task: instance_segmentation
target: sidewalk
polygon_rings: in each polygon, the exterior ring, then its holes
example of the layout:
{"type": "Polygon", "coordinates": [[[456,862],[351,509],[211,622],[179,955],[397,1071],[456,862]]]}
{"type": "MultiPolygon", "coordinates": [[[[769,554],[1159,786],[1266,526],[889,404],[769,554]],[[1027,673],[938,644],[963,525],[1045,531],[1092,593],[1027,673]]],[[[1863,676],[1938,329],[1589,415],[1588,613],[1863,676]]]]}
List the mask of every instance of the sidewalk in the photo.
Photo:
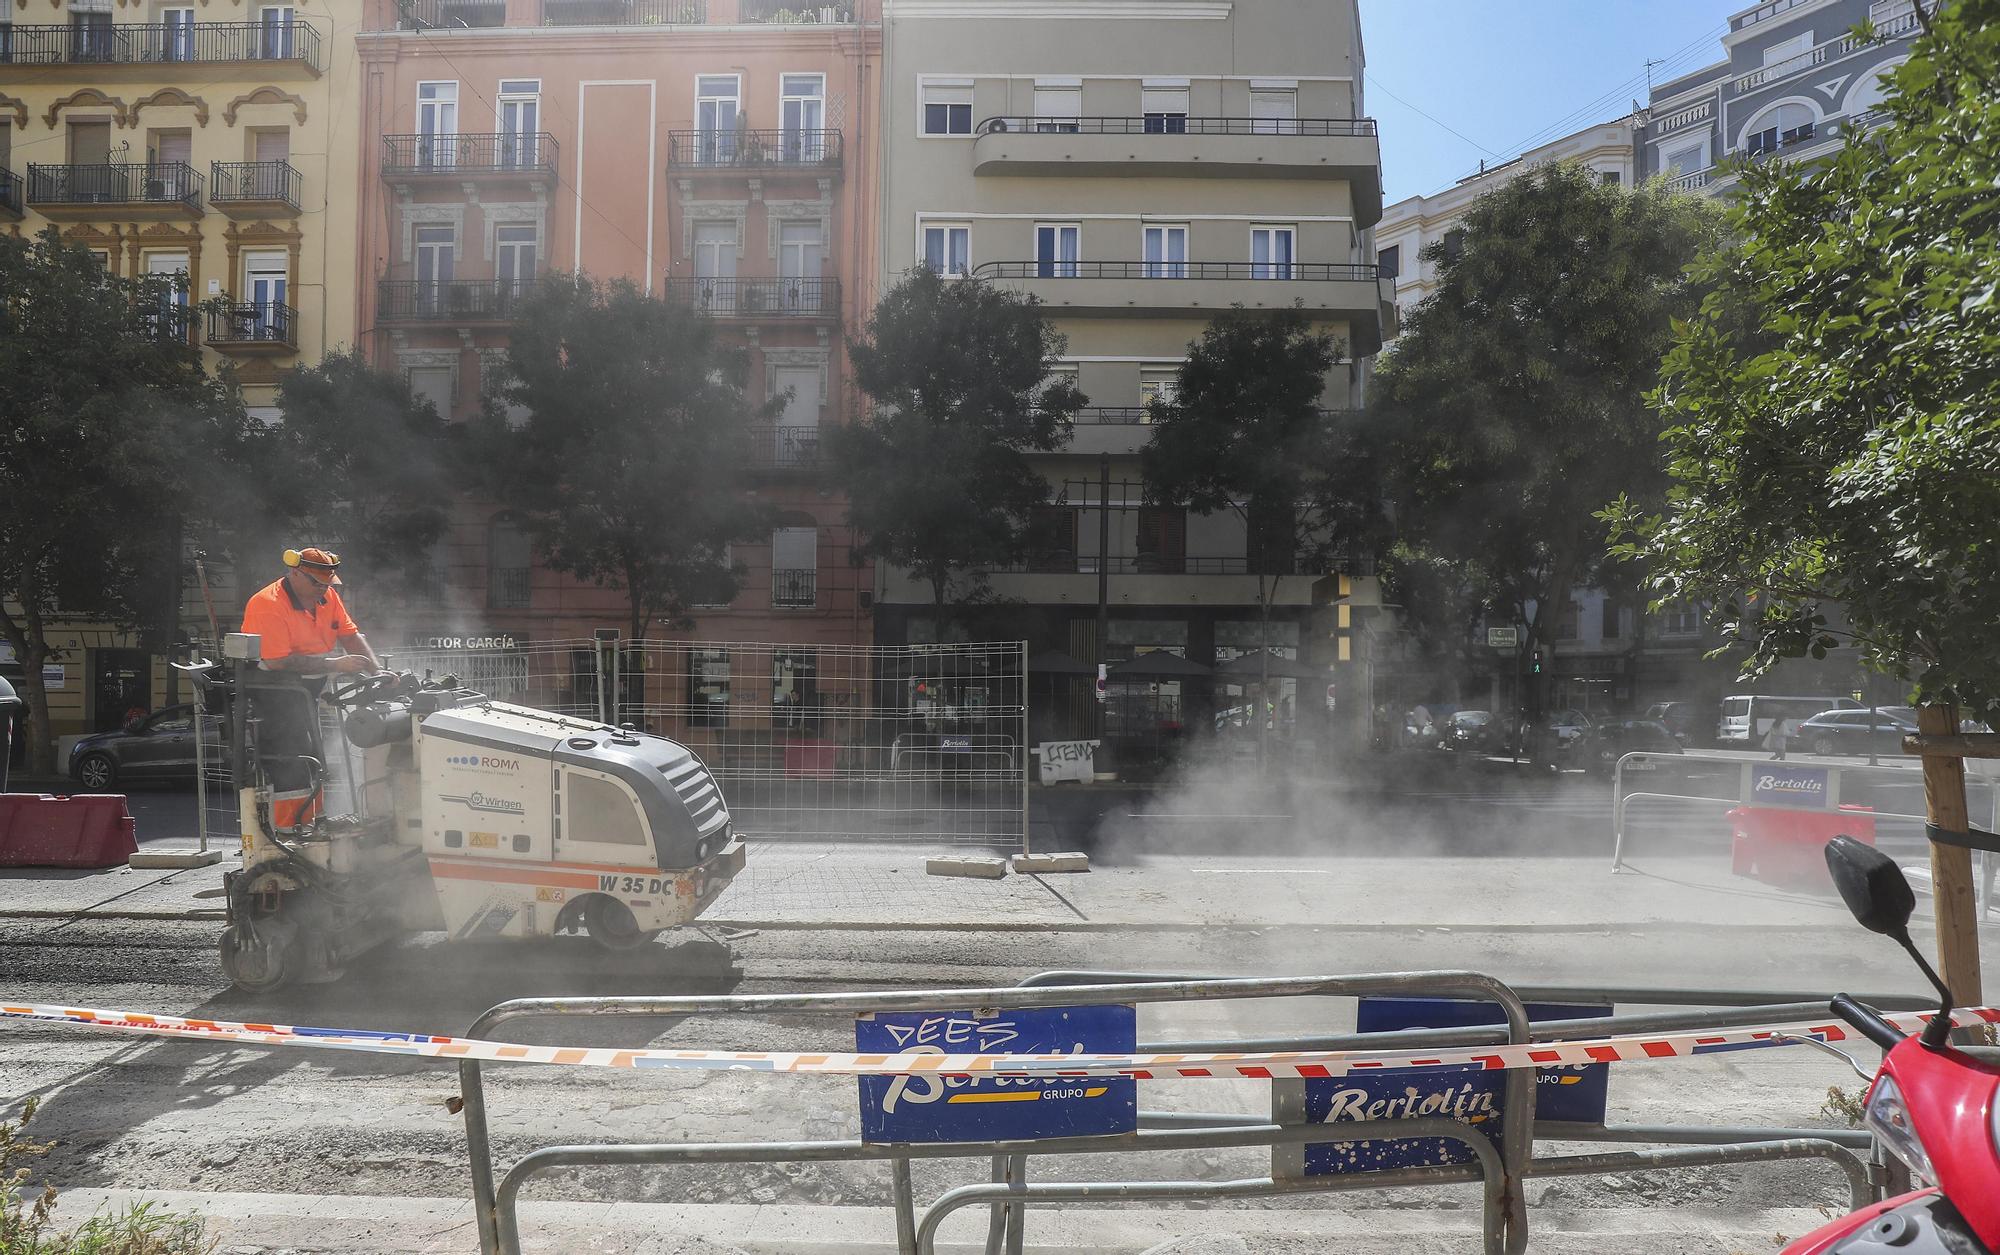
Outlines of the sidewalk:
{"type": "MultiPolygon", "coordinates": [[[[1067,875],[1011,876],[997,882],[932,876],[924,872],[925,849],[908,847],[762,845],[752,849],[746,869],[703,918],[706,924],[759,929],[884,929],[1087,932],[1310,928],[1327,930],[1428,929],[1539,931],[1675,926],[1697,929],[1854,929],[1838,898],[1791,893],[1729,875],[1726,857],[1640,860],[1640,869],[1613,874],[1607,858],[1552,858],[1152,856],[1141,864],[1067,875]]],[[[0,918],[220,919],[222,874],[235,860],[217,866],[176,872],[12,870],[0,875],[0,918]]]]}
{"type": "MultiPolygon", "coordinates": [[[[1424,1209],[1342,1206],[1337,1210],[1036,1208],[1028,1216],[1024,1255],[1289,1255],[1336,1250],[1345,1255],[1458,1255],[1478,1248],[1476,1200],[1468,1188],[1440,1193],[1441,1207],[1424,1209]]],[[[57,1217],[72,1225],[98,1210],[149,1200],[172,1211],[205,1216],[219,1255],[274,1251],[303,1255],[467,1255],[479,1249],[469,1201],[461,1199],[78,1189],[63,1192],[57,1217]]],[[[874,1255],[895,1251],[893,1213],[881,1207],[526,1202],[522,1207],[522,1247],[527,1252],[616,1251],[626,1255],[874,1255]]],[[[1662,1254],[1769,1249],[1773,1233],[1799,1235],[1827,1219],[1813,1209],[1741,1210],[1634,1208],[1553,1210],[1536,1207],[1530,1218],[1533,1250],[1548,1255],[1593,1255],[1639,1249],[1662,1254]]],[[[939,1255],[976,1255],[984,1249],[986,1213],[977,1207],[957,1211],[940,1229],[939,1255]]]]}

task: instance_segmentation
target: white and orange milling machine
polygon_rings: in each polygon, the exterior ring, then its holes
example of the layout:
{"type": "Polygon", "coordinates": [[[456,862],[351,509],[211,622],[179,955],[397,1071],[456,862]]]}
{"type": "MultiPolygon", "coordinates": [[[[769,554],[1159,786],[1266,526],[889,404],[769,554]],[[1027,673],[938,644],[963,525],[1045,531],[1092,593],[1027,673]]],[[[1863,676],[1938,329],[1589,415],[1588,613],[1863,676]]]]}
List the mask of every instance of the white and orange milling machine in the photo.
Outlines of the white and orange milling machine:
{"type": "Polygon", "coordinates": [[[255,993],[298,981],[333,981],[357,955],[404,932],[443,929],[450,939],[547,937],[576,932],[614,950],[638,946],[699,916],[743,867],[745,854],[716,781],[693,752],[666,737],[489,699],[448,677],[336,677],[323,693],[316,682],[259,666],[257,637],[231,633],[219,661],[187,666],[215,736],[213,778],[233,793],[242,863],[224,876],[228,920],[220,946],[223,971],[238,988],[255,993]],[[273,814],[299,815],[289,828],[274,824],[273,814]]]}

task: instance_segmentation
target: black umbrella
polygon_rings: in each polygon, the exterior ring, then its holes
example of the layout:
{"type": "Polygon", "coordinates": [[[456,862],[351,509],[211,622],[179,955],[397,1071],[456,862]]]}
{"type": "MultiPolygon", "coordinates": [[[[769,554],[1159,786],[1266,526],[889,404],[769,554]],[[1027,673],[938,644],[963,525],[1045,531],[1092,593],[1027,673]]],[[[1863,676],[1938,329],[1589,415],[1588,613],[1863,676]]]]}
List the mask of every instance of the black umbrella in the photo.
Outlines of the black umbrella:
{"type": "Polygon", "coordinates": [[[1220,665],[1216,673],[1238,680],[1255,680],[1265,673],[1274,678],[1290,678],[1300,680],[1326,678],[1326,671],[1273,653],[1267,655],[1264,651],[1252,651],[1220,665]]]}
{"type": "Polygon", "coordinates": [[[1096,665],[1083,662],[1066,653],[1054,649],[1032,655],[1027,662],[1027,670],[1031,673],[1078,676],[1095,676],[1096,665]]]}
{"type": "Polygon", "coordinates": [[[1108,670],[1108,678],[1116,680],[1134,679],[1141,680],[1202,678],[1211,676],[1211,668],[1166,651],[1153,651],[1141,654],[1131,660],[1113,665],[1108,670]]]}

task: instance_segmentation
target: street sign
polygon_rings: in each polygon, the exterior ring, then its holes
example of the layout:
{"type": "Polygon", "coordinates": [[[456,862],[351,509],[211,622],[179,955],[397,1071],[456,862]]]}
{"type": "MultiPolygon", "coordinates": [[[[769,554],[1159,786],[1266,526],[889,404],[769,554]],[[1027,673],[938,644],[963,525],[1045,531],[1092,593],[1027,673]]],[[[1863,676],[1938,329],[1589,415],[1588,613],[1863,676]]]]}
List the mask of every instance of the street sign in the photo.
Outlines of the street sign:
{"type": "MultiPolygon", "coordinates": [[[[1133,1133],[1137,1126],[1136,1080],[1126,1077],[952,1077],[915,1075],[858,1078],[863,1142],[935,1143],[1133,1133]]],[[[1136,1010],[1130,1005],[1019,1009],[1001,1012],[876,1012],[856,1017],[856,1050],[865,1053],[908,1054],[1130,1053],[1136,1050],[1136,1010]]]]}
{"type": "Polygon", "coordinates": [[[1506,627],[1488,627],[1487,632],[1487,645],[1493,648],[1519,648],[1519,628],[1511,626],[1506,627]]]}
{"type": "MultiPolygon", "coordinates": [[[[1506,1116],[1503,1100],[1506,1072],[1467,1066],[1374,1070],[1327,1080],[1273,1081],[1274,1123],[1363,1123],[1374,1120],[1434,1117],[1454,1118],[1477,1127],[1498,1145],[1506,1116]]],[[[1474,1152],[1459,1142],[1427,1138],[1319,1143],[1274,1147],[1273,1176],[1282,1179],[1472,1161],[1474,1152]]],[[[1505,1023],[1505,1014],[1497,1004],[1471,1001],[1364,997],[1358,1007],[1357,1028],[1361,1033],[1505,1023]]],[[[1608,1082],[1608,1065],[1545,1067],[1537,1071],[1536,1118],[1587,1123],[1604,1122],[1608,1082]]],[[[1608,1005],[1528,1004],[1530,1021],[1603,1017],[1613,1013],[1608,1005]]]]}

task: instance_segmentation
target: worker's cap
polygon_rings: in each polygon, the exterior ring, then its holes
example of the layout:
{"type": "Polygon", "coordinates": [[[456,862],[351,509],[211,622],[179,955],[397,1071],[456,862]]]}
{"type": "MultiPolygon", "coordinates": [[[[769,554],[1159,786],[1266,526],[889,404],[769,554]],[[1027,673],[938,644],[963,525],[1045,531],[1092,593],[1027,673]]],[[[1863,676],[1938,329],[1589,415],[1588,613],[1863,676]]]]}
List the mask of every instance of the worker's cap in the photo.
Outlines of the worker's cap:
{"type": "Polygon", "coordinates": [[[343,583],[336,572],[341,562],[338,555],[322,548],[311,547],[301,550],[287,549],[282,557],[288,567],[309,567],[314,574],[326,574],[328,583],[339,585],[343,583]]]}

